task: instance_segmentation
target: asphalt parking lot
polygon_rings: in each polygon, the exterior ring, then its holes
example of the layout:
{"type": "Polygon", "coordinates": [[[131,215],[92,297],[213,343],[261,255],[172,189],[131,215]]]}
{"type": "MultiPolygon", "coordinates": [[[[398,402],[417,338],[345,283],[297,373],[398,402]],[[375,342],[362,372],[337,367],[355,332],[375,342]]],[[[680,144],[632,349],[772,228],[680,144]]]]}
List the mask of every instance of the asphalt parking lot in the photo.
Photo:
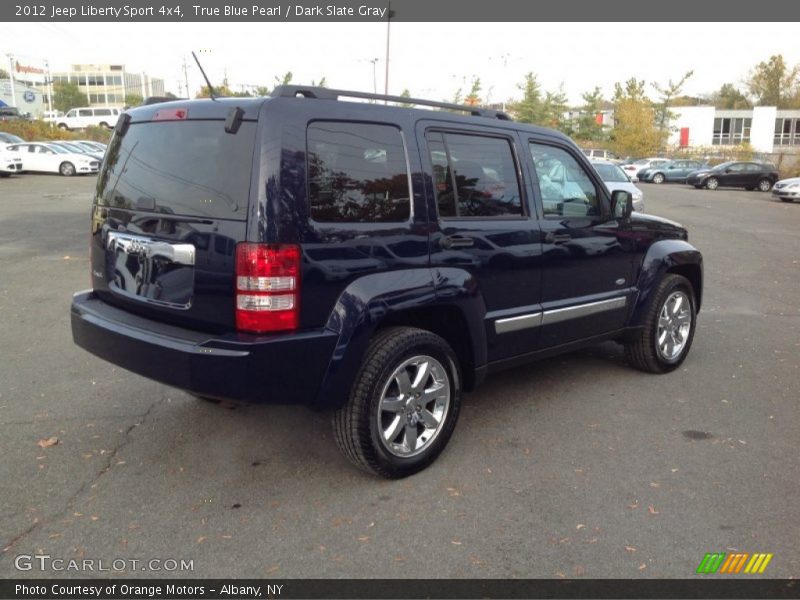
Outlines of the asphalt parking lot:
{"type": "Polygon", "coordinates": [[[508,578],[513,577],[692,577],[705,552],[773,552],[765,577],[800,577],[800,410],[800,204],[784,204],[761,192],[696,190],[679,185],[643,185],[648,211],[682,222],[705,257],[706,292],[692,352],[679,371],[660,377],[627,368],[621,349],[612,343],[500,374],[467,397],[456,432],[446,451],[431,468],[407,480],[386,482],[354,470],[336,451],[327,415],[279,405],[226,409],[122,371],[72,346],[69,324],[70,294],[88,286],[87,240],[93,179],[27,175],[0,182],[0,577],[106,576],[110,573],[16,570],[17,555],[45,554],[61,559],[193,561],[193,571],[167,572],[125,568],[129,576],[266,577],[508,578]],[[52,437],[58,444],[43,448],[36,443],[52,437]]]}

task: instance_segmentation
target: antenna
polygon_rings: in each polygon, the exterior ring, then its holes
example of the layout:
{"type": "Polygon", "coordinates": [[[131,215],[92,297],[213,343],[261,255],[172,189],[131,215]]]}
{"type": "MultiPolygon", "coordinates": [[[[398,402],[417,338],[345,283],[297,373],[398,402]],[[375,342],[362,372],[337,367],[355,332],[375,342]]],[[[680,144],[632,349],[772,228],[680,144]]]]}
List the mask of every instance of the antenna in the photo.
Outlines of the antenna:
{"type": "Polygon", "coordinates": [[[211,100],[217,99],[212,85],[201,65],[194,51],[192,51],[192,55],[198,66],[208,86],[211,100]]]}

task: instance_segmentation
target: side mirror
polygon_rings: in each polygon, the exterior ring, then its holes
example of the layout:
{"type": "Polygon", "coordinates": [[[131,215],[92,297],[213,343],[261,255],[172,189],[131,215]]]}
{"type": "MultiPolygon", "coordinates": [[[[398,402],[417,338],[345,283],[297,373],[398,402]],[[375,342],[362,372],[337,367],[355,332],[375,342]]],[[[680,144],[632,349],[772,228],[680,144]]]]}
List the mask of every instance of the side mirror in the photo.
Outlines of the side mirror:
{"type": "Polygon", "coordinates": [[[611,193],[611,209],[613,217],[620,220],[626,220],[630,218],[633,208],[633,201],[631,193],[623,190],[617,190],[611,193]]]}

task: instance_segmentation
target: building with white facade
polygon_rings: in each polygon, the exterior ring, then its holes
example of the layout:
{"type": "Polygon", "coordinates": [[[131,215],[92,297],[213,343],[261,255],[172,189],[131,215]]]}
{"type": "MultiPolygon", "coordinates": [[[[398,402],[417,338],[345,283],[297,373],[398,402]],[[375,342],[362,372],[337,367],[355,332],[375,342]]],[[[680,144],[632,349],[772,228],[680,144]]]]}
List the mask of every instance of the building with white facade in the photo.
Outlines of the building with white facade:
{"type": "Polygon", "coordinates": [[[669,140],[671,145],[687,148],[722,146],[733,146],[748,144],[756,151],[764,153],[783,152],[800,152],[800,110],[782,110],[775,107],[761,106],[750,109],[736,110],[718,109],[712,106],[695,106],[691,107],[678,107],[670,109],[676,116],[670,123],[672,129],[669,140]]]}
{"type": "Polygon", "coordinates": [[[34,118],[40,118],[47,108],[45,95],[40,90],[35,87],[16,81],[12,83],[10,79],[0,79],[0,107],[7,106],[16,107],[21,115],[29,115],[34,118]]]}
{"type": "Polygon", "coordinates": [[[76,84],[82,93],[86,94],[86,106],[98,107],[111,106],[124,106],[128,104],[128,97],[135,95],[143,98],[165,95],[164,80],[152,77],[142,72],[131,72],[126,70],[125,65],[113,65],[75,64],[70,71],[53,73],[53,84],[61,82],[76,84]]]}

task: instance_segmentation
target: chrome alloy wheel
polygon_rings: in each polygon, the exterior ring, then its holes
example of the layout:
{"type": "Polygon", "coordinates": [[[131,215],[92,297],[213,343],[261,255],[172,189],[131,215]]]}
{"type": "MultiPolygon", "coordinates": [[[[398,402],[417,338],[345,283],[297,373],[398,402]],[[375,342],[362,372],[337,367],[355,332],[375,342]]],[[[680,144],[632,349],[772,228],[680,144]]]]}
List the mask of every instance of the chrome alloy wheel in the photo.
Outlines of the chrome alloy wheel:
{"type": "Polygon", "coordinates": [[[441,431],[446,420],[450,406],[451,386],[447,371],[440,362],[429,356],[415,356],[404,361],[390,376],[381,393],[377,414],[378,433],[383,446],[394,456],[405,458],[415,456],[428,448],[441,431]]]}
{"type": "Polygon", "coordinates": [[[692,318],[690,300],[684,291],[678,290],[671,293],[662,306],[658,322],[656,340],[656,350],[665,362],[674,362],[678,360],[687,343],[691,332],[692,318]]]}

